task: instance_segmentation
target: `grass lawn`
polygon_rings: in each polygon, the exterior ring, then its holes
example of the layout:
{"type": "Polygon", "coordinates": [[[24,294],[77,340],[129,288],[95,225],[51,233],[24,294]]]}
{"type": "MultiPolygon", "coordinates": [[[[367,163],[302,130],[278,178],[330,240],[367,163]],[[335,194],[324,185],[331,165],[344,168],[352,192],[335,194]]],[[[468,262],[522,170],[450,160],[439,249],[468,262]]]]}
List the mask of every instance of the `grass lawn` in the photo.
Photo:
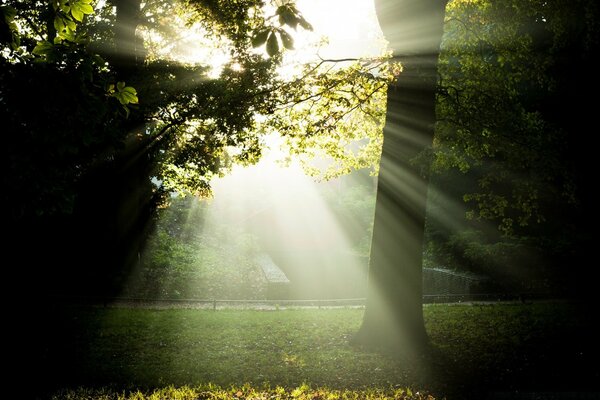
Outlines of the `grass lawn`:
{"type": "Polygon", "coordinates": [[[597,386],[600,377],[595,333],[586,322],[590,317],[579,305],[563,303],[539,303],[533,304],[473,305],[431,305],[425,307],[426,324],[433,346],[432,355],[419,360],[401,360],[350,346],[347,341],[360,325],[363,309],[286,310],[274,311],[213,311],[181,309],[159,310],[115,308],[71,307],[54,308],[49,318],[50,329],[44,335],[36,351],[43,357],[36,365],[40,385],[48,392],[81,386],[117,390],[150,390],[166,386],[201,385],[211,382],[226,388],[247,383],[259,388],[266,384],[292,389],[306,383],[313,388],[326,387],[333,389],[388,389],[408,387],[451,399],[484,398],[491,392],[585,392],[600,391],[597,386]]]}

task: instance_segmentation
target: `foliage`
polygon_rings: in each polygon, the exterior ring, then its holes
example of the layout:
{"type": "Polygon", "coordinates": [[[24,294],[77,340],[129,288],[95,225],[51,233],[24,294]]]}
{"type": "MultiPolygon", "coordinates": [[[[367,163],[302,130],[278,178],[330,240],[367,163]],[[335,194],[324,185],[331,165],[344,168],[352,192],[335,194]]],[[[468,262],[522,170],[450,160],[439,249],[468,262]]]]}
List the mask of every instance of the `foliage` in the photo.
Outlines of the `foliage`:
{"type": "Polygon", "coordinates": [[[558,273],[578,251],[578,244],[588,232],[578,220],[586,211],[586,174],[589,157],[580,153],[578,121],[586,104],[572,90],[586,85],[577,75],[577,64],[585,65],[598,43],[590,37],[598,30],[594,19],[598,8],[589,1],[572,2],[457,0],[449,3],[439,68],[440,85],[437,100],[437,126],[432,158],[424,157],[432,166],[426,261],[429,266],[443,266],[485,273],[500,282],[528,290],[535,289],[553,290],[566,285],[565,274],[558,273]]]}
{"type": "MultiPolygon", "coordinates": [[[[365,132],[355,130],[361,119],[359,109],[384,87],[384,61],[359,63],[343,68],[309,66],[304,76],[289,82],[281,82],[274,69],[280,59],[278,48],[293,48],[291,29],[313,29],[292,2],[281,5],[268,17],[261,1],[193,1],[167,6],[158,1],[144,3],[138,13],[144,13],[148,18],[136,20],[146,34],[148,47],[152,47],[151,38],[157,35],[164,41],[173,33],[175,20],[169,19],[176,14],[191,24],[199,21],[204,27],[205,33],[231,53],[231,60],[216,80],[206,80],[207,67],[199,65],[184,65],[173,60],[148,58],[146,64],[131,60],[125,69],[122,59],[112,53],[119,50],[118,36],[111,36],[110,30],[120,30],[118,16],[126,11],[119,6],[112,13],[108,5],[97,9],[98,18],[83,18],[95,11],[89,0],[71,1],[61,0],[52,3],[52,10],[44,10],[35,5],[25,6],[15,3],[15,8],[3,7],[6,21],[17,20],[19,24],[9,23],[13,37],[30,37],[33,31],[40,38],[32,48],[30,41],[10,55],[26,63],[45,61],[50,68],[63,69],[59,65],[76,66],[84,60],[107,76],[100,83],[97,76],[92,77],[97,86],[105,88],[107,97],[116,99],[128,116],[134,103],[136,122],[150,124],[144,129],[120,133],[123,138],[135,134],[142,149],[152,143],[151,163],[155,165],[151,170],[164,191],[208,195],[210,178],[226,173],[232,162],[253,163],[260,157],[260,136],[269,129],[263,122],[259,128],[255,121],[277,112],[282,113],[300,103],[313,104],[311,111],[323,121],[318,133],[327,138],[334,128],[332,119],[325,127],[326,114],[353,121],[338,129],[337,136],[345,137],[345,146],[368,135],[377,136],[382,117],[381,104],[365,106],[364,113],[377,122],[365,132]],[[265,46],[271,58],[267,59],[253,52],[253,46],[265,46]],[[126,78],[128,83],[113,81],[115,73],[126,78]],[[321,91],[318,99],[309,93],[314,90],[321,91]],[[53,24],[43,22],[49,12],[53,24]],[[340,107],[350,105],[348,110],[342,111],[340,107]],[[129,73],[132,66],[137,73],[129,73]],[[328,88],[327,93],[317,87],[328,88]]],[[[310,136],[311,146],[320,146],[314,129],[307,123],[299,130],[294,118],[312,115],[305,107],[301,114],[297,110],[283,118],[267,119],[269,125],[293,137],[310,136]]],[[[375,164],[380,138],[369,145],[370,156],[349,163],[343,170],[375,164]]],[[[322,145],[338,162],[351,153],[335,151],[335,145],[330,141],[322,145]]],[[[295,152],[308,145],[296,141],[295,152]]],[[[96,95],[98,102],[106,97],[96,95]]]]}
{"type": "Polygon", "coordinates": [[[320,191],[322,197],[336,217],[339,224],[354,252],[368,258],[371,243],[371,239],[373,227],[373,215],[375,207],[375,199],[376,193],[375,182],[376,178],[370,175],[368,170],[364,169],[335,179],[331,181],[332,185],[326,186],[320,191]]]}
{"type": "Polygon", "coordinates": [[[117,103],[105,101],[104,83],[111,79],[88,58],[80,54],[72,54],[77,57],[75,65],[67,65],[59,70],[44,63],[20,63],[11,65],[1,61],[0,75],[1,83],[0,115],[6,137],[4,148],[5,156],[3,163],[3,186],[18,189],[6,205],[12,217],[17,218],[25,216],[72,212],[78,188],[72,183],[79,180],[83,172],[100,161],[103,153],[119,146],[123,137],[122,132],[124,120],[117,103]],[[94,113],[89,113],[89,109],[94,109],[94,113]],[[27,134],[22,130],[27,127],[27,134]]]}
{"type": "Polygon", "coordinates": [[[20,38],[17,32],[18,28],[14,20],[16,14],[16,10],[12,7],[3,5],[4,6],[0,6],[0,44],[8,45],[11,50],[18,50],[20,43],[20,38]]]}
{"type": "Polygon", "coordinates": [[[502,237],[472,228],[467,228],[445,235],[430,234],[424,253],[424,266],[432,268],[443,268],[471,272],[491,278],[493,283],[493,290],[504,293],[516,292],[553,294],[558,295],[566,291],[565,281],[556,276],[551,263],[548,259],[529,237],[513,238],[502,237]]]}
{"type": "Polygon", "coordinates": [[[110,97],[115,97],[122,105],[126,106],[128,104],[134,104],[138,103],[137,91],[132,87],[125,85],[125,82],[117,82],[116,89],[114,85],[110,84],[107,91],[110,97]]]}
{"type": "Polygon", "coordinates": [[[273,57],[278,54],[281,47],[290,50],[294,50],[294,40],[291,34],[281,27],[286,25],[294,29],[300,26],[305,29],[312,30],[312,26],[305,19],[293,3],[287,3],[279,6],[276,11],[280,27],[264,27],[256,32],[252,39],[252,46],[259,47],[266,43],[266,50],[269,56],[273,57]],[[280,41],[282,46],[278,45],[280,41]]]}
{"type": "MultiPolygon", "coordinates": [[[[208,32],[224,36],[230,41],[234,57],[222,72],[218,86],[209,88],[218,92],[208,96],[215,114],[206,115],[206,110],[194,110],[189,107],[207,96],[206,89],[187,100],[167,105],[165,110],[160,112],[161,120],[170,122],[157,128],[172,130],[178,137],[176,149],[169,148],[159,170],[159,177],[167,190],[207,194],[211,177],[226,172],[232,162],[255,163],[260,156],[261,136],[273,132],[289,137],[292,155],[304,154],[313,159],[318,148],[338,163],[338,175],[356,169],[376,166],[379,156],[383,115],[381,102],[386,82],[392,78],[384,58],[347,64],[340,60],[325,60],[305,67],[301,73],[289,80],[277,76],[274,68],[281,60],[281,49],[293,49],[293,29],[313,29],[291,1],[276,8],[273,15],[265,15],[260,2],[243,2],[239,5],[216,1],[212,2],[189,2],[199,13],[206,12],[218,22],[208,27],[206,17],[199,18],[208,32]],[[218,142],[202,148],[197,137],[203,138],[202,145],[207,138],[217,138],[218,142]],[[263,46],[270,58],[266,60],[251,49],[263,46]],[[215,168],[198,168],[197,163],[205,160],[215,168]],[[358,156],[347,149],[352,145],[361,147],[358,156]],[[333,136],[344,142],[344,146],[338,146],[329,138],[333,136]],[[350,107],[346,111],[341,110],[341,102],[350,107]],[[174,120],[171,115],[174,107],[178,112],[174,120]],[[365,130],[356,128],[366,122],[365,130]],[[368,137],[368,144],[359,144],[368,137]],[[307,122],[298,125],[303,118],[307,122]],[[218,110],[225,111],[221,116],[218,110]]],[[[327,177],[335,175],[332,171],[327,177]]]]}
{"type": "MultiPolygon", "coordinates": [[[[36,245],[42,249],[31,263],[64,265],[64,273],[56,278],[57,287],[80,287],[69,282],[83,276],[101,291],[115,287],[135,263],[158,206],[168,204],[170,192],[209,197],[211,179],[227,173],[233,164],[254,164],[261,156],[264,135],[277,129],[291,137],[301,137],[309,127],[298,124],[285,112],[297,102],[317,101],[309,95],[312,86],[344,88],[353,111],[353,125],[359,124],[361,103],[367,104],[384,79],[373,72],[372,61],[344,67],[352,78],[344,82],[342,68],[315,68],[287,81],[276,73],[283,51],[291,51],[295,29],[312,29],[292,1],[277,9],[260,0],[226,0],[167,2],[163,0],[91,3],[87,0],[34,2],[4,1],[0,21],[0,101],[3,132],[7,132],[2,183],[7,189],[1,198],[13,226],[24,233],[14,237],[24,249],[32,243],[23,239],[27,230],[36,232],[36,245]],[[207,64],[212,60],[192,64],[173,59],[160,50],[183,36],[179,27],[201,27],[203,45],[212,45],[228,57],[220,69],[207,64]],[[263,45],[255,38],[265,30],[269,32],[263,45]],[[93,273],[85,273],[79,268],[83,259],[93,273]]],[[[340,91],[321,94],[319,112],[323,121],[331,106],[340,117],[340,91]]],[[[362,162],[348,161],[354,168],[376,161],[377,139],[362,162]]],[[[364,139],[361,134],[346,127],[348,143],[364,139]]],[[[340,159],[345,156],[330,141],[326,147],[340,159]]],[[[326,138],[335,130],[330,126],[319,131],[326,138]]],[[[319,145],[314,131],[310,131],[311,145],[319,145]]],[[[382,118],[380,107],[372,115],[382,118]]]]}
{"type": "Polygon", "coordinates": [[[257,247],[256,242],[251,234],[242,232],[240,228],[221,224],[210,215],[208,203],[191,197],[172,199],[169,207],[160,211],[155,231],[151,233],[139,264],[123,289],[122,295],[135,298],[161,299],[265,299],[266,283],[264,275],[256,263],[257,247]],[[235,244],[229,243],[230,238],[235,238],[235,244]]]}
{"type": "MultiPolygon", "coordinates": [[[[573,208],[576,201],[573,183],[573,171],[567,150],[571,127],[557,122],[548,105],[562,94],[558,90],[563,76],[555,71],[564,52],[573,45],[569,40],[582,40],[581,36],[572,35],[573,30],[588,36],[594,29],[594,21],[584,18],[580,27],[573,25],[569,14],[563,14],[565,5],[558,2],[531,1],[507,0],[490,2],[483,1],[453,1],[449,5],[439,70],[441,82],[437,111],[439,121],[436,127],[436,142],[433,166],[435,171],[457,168],[464,173],[470,171],[480,186],[474,191],[464,195],[464,200],[472,205],[467,217],[495,221],[506,235],[521,234],[531,226],[542,224],[559,207],[573,208]]],[[[570,12],[585,13],[585,2],[581,2],[570,12]]]]}
{"type": "MultiPolygon", "coordinates": [[[[76,29],[83,19],[82,14],[90,14],[89,0],[88,1],[52,3],[55,14],[51,28],[57,36],[52,40],[52,32],[47,32],[47,40],[33,41],[25,34],[32,31],[41,34],[34,24],[43,16],[35,7],[23,4],[15,4],[15,8],[2,7],[9,12],[12,41],[0,59],[1,71],[2,112],[3,128],[7,134],[6,154],[10,155],[4,162],[6,187],[21,187],[21,194],[7,202],[12,218],[20,218],[26,216],[72,212],[78,188],[73,185],[87,169],[98,163],[101,156],[122,142],[124,119],[116,104],[105,99],[113,77],[106,68],[103,59],[85,51],[85,39],[76,29]]],[[[132,91],[121,82],[116,97],[121,96],[122,91],[132,91]]],[[[126,103],[121,102],[126,110],[126,104],[138,102],[136,98],[130,94],[126,103]]]]}
{"type": "Polygon", "coordinates": [[[393,81],[400,70],[399,64],[390,62],[388,55],[378,58],[359,60],[322,60],[305,66],[300,77],[286,85],[281,104],[268,122],[278,132],[286,138],[290,154],[299,157],[308,173],[326,180],[346,174],[354,170],[370,168],[377,174],[383,138],[382,131],[385,118],[385,98],[388,84],[393,81]],[[348,63],[340,69],[339,62],[348,63]]]}

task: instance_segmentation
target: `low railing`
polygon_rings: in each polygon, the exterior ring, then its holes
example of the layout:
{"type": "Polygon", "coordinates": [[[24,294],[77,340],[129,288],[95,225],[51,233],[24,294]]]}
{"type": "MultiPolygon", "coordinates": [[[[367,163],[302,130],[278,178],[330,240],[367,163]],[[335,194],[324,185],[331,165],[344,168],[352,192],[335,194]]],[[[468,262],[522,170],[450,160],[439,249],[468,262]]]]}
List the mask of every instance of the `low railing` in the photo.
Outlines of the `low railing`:
{"type": "MultiPolygon", "coordinates": [[[[73,296],[53,296],[51,300],[56,303],[83,305],[99,305],[107,307],[135,307],[158,308],[187,308],[216,310],[225,309],[244,309],[271,310],[301,308],[360,308],[366,305],[366,298],[338,299],[283,299],[277,300],[253,299],[159,299],[128,297],[95,297],[73,296]]],[[[556,299],[557,295],[548,293],[485,293],[481,294],[457,294],[423,295],[423,304],[461,303],[480,302],[523,302],[556,299]]]]}

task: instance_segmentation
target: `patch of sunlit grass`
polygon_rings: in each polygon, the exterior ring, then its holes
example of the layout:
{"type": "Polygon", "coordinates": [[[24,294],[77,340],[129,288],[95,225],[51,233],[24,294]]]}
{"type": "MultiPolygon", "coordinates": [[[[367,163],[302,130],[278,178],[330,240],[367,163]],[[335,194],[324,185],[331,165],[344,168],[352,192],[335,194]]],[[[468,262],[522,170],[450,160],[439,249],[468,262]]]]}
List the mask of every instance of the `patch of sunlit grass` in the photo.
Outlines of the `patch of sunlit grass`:
{"type": "Polygon", "coordinates": [[[145,392],[140,391],[124,392],[118,392],[106,389],[89,389],[81,388],[74,390],[65,390],[54,396],[52,400],[161,400],[167,399],[188,400],[210,399],[215,400],[239,400],[243,399],[264,400],[268,399],[277,400],[297,399],[302,400],[354,400],[358,399],[371,400],[434,400],[434,397],[426,393],[413,391],[408,388],[399,388],[392,390],[378,390],[374,389],[356,390],[333,390],[325,388],[312,388],[305,384],[289,390],[281,387],[272,388],[268,386],[258,387],[248,385],[225,388],[209,384],[196,387],[183,386],[177,387],[170,386],[145,392]]]}

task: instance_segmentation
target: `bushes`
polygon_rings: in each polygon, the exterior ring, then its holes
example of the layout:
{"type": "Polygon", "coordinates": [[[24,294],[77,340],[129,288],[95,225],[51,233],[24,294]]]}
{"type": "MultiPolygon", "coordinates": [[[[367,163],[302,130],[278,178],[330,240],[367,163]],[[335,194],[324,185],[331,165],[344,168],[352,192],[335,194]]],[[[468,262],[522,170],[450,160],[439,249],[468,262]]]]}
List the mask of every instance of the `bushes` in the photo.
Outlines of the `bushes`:
{"type": "Polygon", "coordinates": [[[488,276],[492,279],[497,290],[504,291],[543,291],[552,289],[543,255],[540,249],[528,243],[527,238],[518,239],[505,237],[493,238],[483,232],[472,228],[468,228],[450,234],[446,237],[438,237],[428,241],[425,250],[425,267],[443,267],[451,269],[471,272],[488,276]]]}
{"type": "Polygon", "coordinates": [[[189,198],[174,198],[170,207],[162,211],[156,229],[150,238],[136,270],[130,279],[123,294],[129,297],[156,298],[165,299],[213,298],[224,299],[263,299],[266,291],[266,283],[263,276],[255,262],[256,244],[252,236],[238,231],[236,227],[220,225],[207,227],[207,202],[189,198]],[[235,241],[224,240],[224,236],[238,237],[235,241]]]}

